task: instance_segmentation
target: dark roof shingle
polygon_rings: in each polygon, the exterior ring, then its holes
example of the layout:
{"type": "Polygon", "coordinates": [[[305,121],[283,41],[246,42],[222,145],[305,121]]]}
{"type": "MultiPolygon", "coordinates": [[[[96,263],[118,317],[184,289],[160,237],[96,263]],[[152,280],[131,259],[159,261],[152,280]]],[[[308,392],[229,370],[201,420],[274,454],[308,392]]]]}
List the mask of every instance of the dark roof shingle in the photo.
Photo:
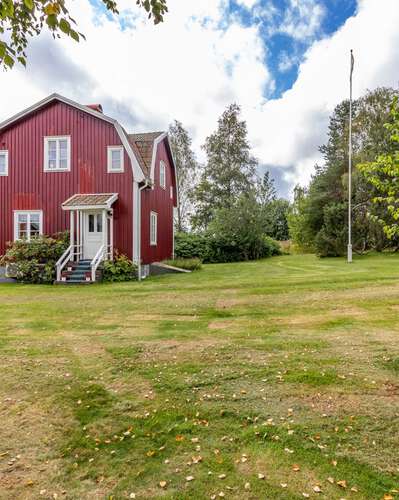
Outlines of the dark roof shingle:
{"type": "Polygon", "coordinates": [[[73,207],[89,207],[93,206],[104,207],[110,206],[117,199],[118,195],[115,193],[109,193],[105,194],[76,194],[74,195],[63,203],[62,206],[66,208],[73,207]]]}
{"type": "Polygon", "coordinates": [[[149,133],[131,134],[127,134],[128,139],[135,153],[139,163],[145,175],[149,175],[151,166],[153,150],[154,142],[158,137],[165,132],[151,132],[149,133]]]}

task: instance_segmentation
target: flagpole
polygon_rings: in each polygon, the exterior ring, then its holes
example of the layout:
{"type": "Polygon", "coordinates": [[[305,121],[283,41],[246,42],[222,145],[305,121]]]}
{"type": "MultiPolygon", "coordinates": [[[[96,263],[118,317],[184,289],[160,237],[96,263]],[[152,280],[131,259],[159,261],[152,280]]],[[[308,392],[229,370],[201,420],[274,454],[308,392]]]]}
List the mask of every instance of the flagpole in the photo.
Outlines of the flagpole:
{"type": "Polygon", "coordinates": [[[350,66],[350,97],[349,120],[349,136],[348,173],[348,235],[347,258],[348,263],[352,263],[352,77],[354,64],[353,49],[350,52],[350,57],[351,61],[350,66]]]}

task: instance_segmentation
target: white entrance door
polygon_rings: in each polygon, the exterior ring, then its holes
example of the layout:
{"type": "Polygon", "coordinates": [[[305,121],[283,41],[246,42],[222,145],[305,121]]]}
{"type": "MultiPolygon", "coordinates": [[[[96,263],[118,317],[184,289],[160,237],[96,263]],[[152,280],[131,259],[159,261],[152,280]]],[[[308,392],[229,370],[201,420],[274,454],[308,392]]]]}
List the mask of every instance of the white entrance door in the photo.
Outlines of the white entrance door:
{"type": "Polygon", "coordinates": [[[102,222],[102,212],[87,212],[85,215],[85,220],[84,249],[83,253],[84,255],[84,259],[93,259],[102,245],[103,243],[103,232],[104,230],[102,222]]]}

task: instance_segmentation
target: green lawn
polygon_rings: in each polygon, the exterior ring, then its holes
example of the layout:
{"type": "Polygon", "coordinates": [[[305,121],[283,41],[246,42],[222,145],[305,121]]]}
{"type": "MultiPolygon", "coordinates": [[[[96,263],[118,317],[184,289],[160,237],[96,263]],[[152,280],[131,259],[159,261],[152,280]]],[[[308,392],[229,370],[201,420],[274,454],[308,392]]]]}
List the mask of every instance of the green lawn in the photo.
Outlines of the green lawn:
{"type": "Polygon", "coordinates": [[[312,255],[271,258],[262,262],[207,266],[193,274],[162,276],[141,283],[71,287],[0,285],[0,498],[116,499],[131,498],[198,499],[223,498],[256,499],[381,499],[399,498],[399,255],[357,257],[350,267],[341,259],[319,260],[312,255]]]}

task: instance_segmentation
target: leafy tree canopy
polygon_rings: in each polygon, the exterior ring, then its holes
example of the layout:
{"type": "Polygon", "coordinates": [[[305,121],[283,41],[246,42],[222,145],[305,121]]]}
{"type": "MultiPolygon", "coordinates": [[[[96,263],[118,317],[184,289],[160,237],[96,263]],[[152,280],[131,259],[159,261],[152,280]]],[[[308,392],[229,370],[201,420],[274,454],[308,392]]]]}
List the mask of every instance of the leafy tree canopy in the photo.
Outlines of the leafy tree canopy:
{"type": "MultiPolygon", "coordinates": [[[[12,68],[16,60],[26,66],[26,50],[30,37],[39,35],[46,25],[54,36],[60,38],[63,34],[78,42],[85,36],[77,30],[77,22],[69,14],[68,4],[67,0],[0,0],[0,67],[12,68]]],[[[150,18],[157,24],[163,21],[163,17],[167,10],[166,0],[137,0],[136,4],[147,12],[150,18]]],[[[117,3],[113,0],[101,0],[108,11],[118,14],[117,3]]]]}
{"type": "Polygon", "coordinates": [[[374,215],[375,219],[382,224],[385,233],[389,239],[399,236],[399,110],[398,99],[397,96],[394,100],[391,111],[392,122],[386,124],[385,127],[389,133],[391,145],[391,152],[380,154],[375,161],[361,164],[358,168],[365,178],[376,190],[376,196],[373,197],[372,202],[379,207],[384,209],[379,215],[374,215]]]}
{"type": "Polygon", "coordinates": [[[179,232],[184,231],[188,229],[193,209],[193,204],[194,190],[198,180],[199,174],[199,166],[192,148],[192,141],[187,130],[185,130],[181,122],[176,120],[169,126],[169,137],[178,174],[178,181],[179,203],[177,211],[177,216],[176,227],[179,232]]]}
{"type": "Polygon", "coordinates": [[[207,138],[203,148],[207,157],[207,161],[202,173],[200,182],[196,189],[195,195],[196,207],[196,213],[192,220],[194,227],[202,229],[207,228],[214,216],[215,210],[231,207],[237,198],[244,194],[249,194],[255,187],[257,160],[251,155],[251,151],[247,136],[247,129],[246,122],[240,119],[240,107],[236,104],[231,104],[219,118],[217,130],[207,138]]]}
{"type": "MultiPolygon", "coordinates": [[[[290,231],[294,243],[303,250],[316,250],[319,255],[341,255],[345,254],[348,218],[347,213],[348,187],[348,135],[349,102],[345,100],[336,107],[330,119],[327,142],[320,149],[324,157],[324,164],[316,166],[315,172],[309,185],[305,189],[297,191],[293,208],[289,217],[290,231]]],[[[390,88],[378,88],[353,102],[353,166],[373,160],[382,150],[388,154],[392,153],[392,145],[389,132],[383,125],[387,122],[392,123],[390,109],[393,98],[399,92],[390,88]]],[[[372,204],[372,200],[376,195],[374,186],[354,168],[352,197],[353,215],[353,243],[355,251],[362,251],[372,248],[380,250],[389,244],[379,225],[367,215],[372,211],[376,216],[383,208],[372,204]]]]}

